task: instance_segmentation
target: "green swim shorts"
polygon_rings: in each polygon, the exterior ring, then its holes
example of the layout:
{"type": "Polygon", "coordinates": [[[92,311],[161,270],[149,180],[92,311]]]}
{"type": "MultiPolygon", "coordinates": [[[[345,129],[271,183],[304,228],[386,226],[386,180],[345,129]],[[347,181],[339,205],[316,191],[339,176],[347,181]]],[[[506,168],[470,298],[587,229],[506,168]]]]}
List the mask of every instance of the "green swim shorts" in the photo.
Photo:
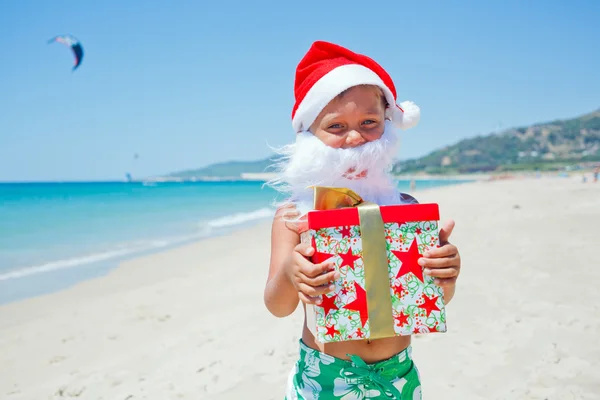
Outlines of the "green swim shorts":
{"type": "Polygon", "coordinates": [[[308,347],[300,339],[300,357],[289,375],[285,400],[292,400],[300,399],[305,400],[317,399],[322,400],[338,399],[349,400],[376,399],[422,400],[419,372],[412,360],[410,347],[388,359],[372,364],[365,363],[360,357],[352,355],[349,361],[336,358],[308,347]]]}

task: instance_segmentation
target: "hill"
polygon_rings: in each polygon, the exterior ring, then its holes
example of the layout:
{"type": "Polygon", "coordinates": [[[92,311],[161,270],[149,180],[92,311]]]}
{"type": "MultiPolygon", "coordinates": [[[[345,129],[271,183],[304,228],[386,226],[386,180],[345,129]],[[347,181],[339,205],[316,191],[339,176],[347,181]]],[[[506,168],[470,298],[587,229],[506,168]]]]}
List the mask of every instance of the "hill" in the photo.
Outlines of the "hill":
{"type": "MultiPolygon", "coordinates": [[[[573,119],[559,120],[522,127],[509,129],[501,133],[465,139],[453,145],[436,150],[423,157],[401,161],[395,164],[393,170],[397,174],[413,174],[417,173],[438,174],[445,174],[545,169],[558,169],[570,164],[584,163],[590,161],[600,161],[600,110],[573,119]]],[[[239,178],[244,174],[258,174],[268,172],[268,168],[275,159],[271,157],[266,159],[255,161],[235,161],[213,164],[203,168],[173,173],[168,177],[187,179],[212,179],[239,178]]]]}
{"type": "Polygon", "coordinates": [[[600,110],[572,119],[560,120],[507,130],[501,133],[475,137],[463,140],[451,146],[444,147],[420,158],[398,162],[394,167],[395,174],[422,172],[431,174],[485,172],[519,170],[554,169],[569,164],[591,161],[600,161],[600,110]]]}
{"type": "Polygon", "coordinates": [[[262,173],[267,172],[268,167],[273,163],[273,157],[256,161],[234,161],[212,164],[208,166],[198,169],[176,172],[168,175],[168,177],[173,177],[186,179],[193,178],[219,178],[223,179],[228,178],[238,178],[245,173],[262,173]]]}

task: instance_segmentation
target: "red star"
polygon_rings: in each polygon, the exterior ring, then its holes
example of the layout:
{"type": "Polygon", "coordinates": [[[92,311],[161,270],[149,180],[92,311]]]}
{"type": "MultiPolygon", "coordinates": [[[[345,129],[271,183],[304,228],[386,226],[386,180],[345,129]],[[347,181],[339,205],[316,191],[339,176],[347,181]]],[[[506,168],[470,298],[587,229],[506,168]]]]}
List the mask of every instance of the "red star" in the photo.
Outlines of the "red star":
{"type": "Polygon", "coordinates": [[[396,315],[394,318],[396,321],[398,326],[403,327],[408,321],[409,315],[403,313],[403,311],[401,311],[400,314],[396,315]]]}
{"type": "Polygon", "coordinates": [[[312,237],[312,240],[311,245],[315,251],[315,252],[312,257],[312,261],[315,265],[316,264],[320,263],[334,256],[334,254],[325,253],[321,252],[318,252],[317,249],[316,241],[314,237],[312,237]]]}
{"type": "Polygon", "coordinates": [[[348,293],[348,289],[345,287],[343,287],[340,292],[343,294],[341,295],[346,295],[348,293]]]}
{"type": "Polygon", "coordinates": [[[330,310],[335,309],[333,310],[338,310],[338,308],[335,304],[335,301],[337,297],[337,295],[331,296],[333,297],[329,297],[326,295],[322,295],[322,302],[318,306],[323,308],[324,310],[325,316],[327,316],[330,311],[330,310]]]}
{"type": "Polygon", "coordinates": [[[422,233],[422,230],[419,228],[416,228],[415,232],[418,236],[419,235],[422,233]]]}
{"type": "Polygon", "coordinates": [[[358,283],[354,282],[355,289],[356,293],[356,299],[350,303],[344,306],[342,308],[359,312],[362,325],[364,327],[368,319],[368,314],[366,296],[366,292],[358,283]]]}
{"type": "Polygon", "coordinates": [[[342,261],[339,267],[340,269],[346,265],[354,270],[354,264],[356,260],[360,258],[360,256],[358,255],[353,255],[352,253],[352,249],[353,248],[349,247],[347,252],[345,253],[338,253],[338,254],[342,259],[342,261]]]}
{"type": "Polygon", "coordinates": [[[423,296],[423,300],[424,300],[423,304],[419,305],[419,308],[426,310],[428,316],[430,315],[432,311],[440,311],[440,310],[436,304],[437,300],[438,300],[439,296],[432,298],[427,297],[424,293],[423,296]]]}
{"type": "Polygon", "coordinates": [[[399,283],[398,283],[392,287],[395,295],[398,297],[402,297],[402,293],[404,289],[402,285],[399,283]]]}
{"type": "Polygon", "coordinates": [[[331,326],[326,327],[327,331],[325,334],[325,335],[329,335],[333,338],[336,334],[340,334],[340,333],[333,325],[331,326]]]}
{"type": "Polygon", "coordinates": [[[351,237],[351,231],[350,226],[345,226],[341,228],[340,227],[340,232],[343,238],[348,237],[348,238],[351,237]]]}
{"type": "Polygon", "coordinates": [[[413,240],[409,249],[407,252],[392,250],[391,251],[401,262],[401,266],[396,277],[396,278],[400,278],[406,274],[411,272],[422,282],[424,282],[423,273],[423,268],[418,264],[418,260],[422,257],[418,250],[417,241],[413,240]]]}
{"type": "Polygon", "coordinates": [[[413,329],[413,334],[419,334],[421,333],[419,329],[419,326],[415,326],[414,331],[413,329]]]}
{"type": "Polygon", "coordinates": [[[362,332],[361,328],[358,328],[356,334],[357,337],[362,338],[364,337],[364,332],[362,332]]]}

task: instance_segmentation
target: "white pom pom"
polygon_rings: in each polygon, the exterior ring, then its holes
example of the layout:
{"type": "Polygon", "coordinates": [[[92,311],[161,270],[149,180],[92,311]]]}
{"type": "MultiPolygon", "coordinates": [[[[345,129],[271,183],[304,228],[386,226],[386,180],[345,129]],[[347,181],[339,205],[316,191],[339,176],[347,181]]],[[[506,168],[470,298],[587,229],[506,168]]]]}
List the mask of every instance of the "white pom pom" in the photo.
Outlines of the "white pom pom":
{"type": "Polygon", "coordinates": [[[399,107],[393,107],[393,111],[392,120],[395,126],[401,129],[405,130],[413,127],[417,125],[420,119],[420,108],[414,103],[410,101],[406,101],[401,103],[400,103],[399,107]]]}

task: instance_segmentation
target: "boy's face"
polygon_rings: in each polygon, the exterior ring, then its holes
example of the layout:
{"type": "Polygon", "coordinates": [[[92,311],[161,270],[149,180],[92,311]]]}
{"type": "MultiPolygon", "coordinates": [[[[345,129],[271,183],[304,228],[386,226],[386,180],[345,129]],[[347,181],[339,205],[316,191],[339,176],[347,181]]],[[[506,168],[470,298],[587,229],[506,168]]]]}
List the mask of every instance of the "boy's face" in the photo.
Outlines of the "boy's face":
{"type": "Polygon", "coordinates": [[[380,89],[374,86],[363,85],[352,87],[334,99],[324,108],[310,128],[310,131],[326,145],[333,148],[353,148],[378,139],[383,135],[385,127],[385,102],[383,94],[380,89]]]}
{"type": "Polygon", "coordinates": [[[310,188],[315,185],[348,188],[353,190],[366,200],[381,204],[396,204],[400,201],[396,185],[389,172],[390,168],[397,153],[399,141],[398,136],[391,121],[385,121],[386,101],[382,91],[377,86],[357,86],[349,89],[330,102],[322,111],[310,128],[310,132],[304,131],[297,133],[295,142],[286,146],[280,151],[281,159],[277,167],[280,172],[279,183],[284,190],[289,192],[304,213],[312,206],[313,192],[310,188]]]}

